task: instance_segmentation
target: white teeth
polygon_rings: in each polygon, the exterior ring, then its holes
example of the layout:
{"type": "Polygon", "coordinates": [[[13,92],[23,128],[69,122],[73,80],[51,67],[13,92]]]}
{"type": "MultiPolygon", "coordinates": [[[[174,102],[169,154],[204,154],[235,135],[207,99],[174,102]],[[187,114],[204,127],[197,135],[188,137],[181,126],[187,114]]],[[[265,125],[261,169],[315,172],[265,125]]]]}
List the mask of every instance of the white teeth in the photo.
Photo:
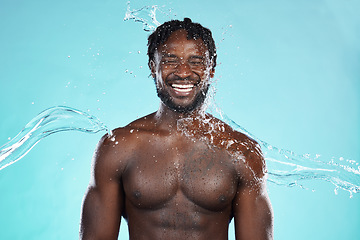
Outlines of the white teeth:
{"type": "Polygon", "coordinates": [[[181,92],[190,92],[194,86],[193,84],[173,84],[171,85],[176,91],[181,92]]]}
{"type": "Polygon", "coordinates": [[[189,92],[193,89],[191,88],[182,89],[180,88],[174,88],[176,91],[181,92],[189,92]]]}
{"type": "Polygon", "coordinates": [[[192,84],[172,84],[172,87],[175,88],[183,88],[181,89],[189,88],[193,88],[194,85],[192,84]]]}

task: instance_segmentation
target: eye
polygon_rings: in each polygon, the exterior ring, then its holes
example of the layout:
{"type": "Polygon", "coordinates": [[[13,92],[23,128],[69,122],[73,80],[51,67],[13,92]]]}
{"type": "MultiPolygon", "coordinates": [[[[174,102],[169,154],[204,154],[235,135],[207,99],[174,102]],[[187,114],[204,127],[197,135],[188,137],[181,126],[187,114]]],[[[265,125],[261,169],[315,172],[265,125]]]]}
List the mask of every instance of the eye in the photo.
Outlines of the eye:
{"type": "Polygon", "coordinates": [[[178,63],[178,61],[174,59],[164,59],[161,63],[165,65],[177,65],[178,63]]]}
{"type": "Polygon", "coordinates": [[[189,63],[193,65],[199,65],[204,63],[201,61],[190,61],[189,63]]]}
{"type": "Polygon", "coordinates": [[[189,64],[192,66],[196,67],[200,67],[204,66],[204,61],[200,60],[192,60],[188,62],[190,63],[189,64]]]}

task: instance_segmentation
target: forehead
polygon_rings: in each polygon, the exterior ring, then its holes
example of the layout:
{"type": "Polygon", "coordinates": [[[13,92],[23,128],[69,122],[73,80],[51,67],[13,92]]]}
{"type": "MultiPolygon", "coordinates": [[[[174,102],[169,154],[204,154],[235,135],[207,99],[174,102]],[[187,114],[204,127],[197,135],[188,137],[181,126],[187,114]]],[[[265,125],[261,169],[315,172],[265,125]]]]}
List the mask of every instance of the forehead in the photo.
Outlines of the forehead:
{"type": "Polygon", "coordinates": [[[164,44],[160,44],[158,50],[159,53],[162,54],[171,53],[183,55],[193,55],[193,54],[206,56],[205,55],[208,49],[201,38],[196,39],[187,39],[187,31],[182,29],[176,31],[172,33],[164,44]]]}

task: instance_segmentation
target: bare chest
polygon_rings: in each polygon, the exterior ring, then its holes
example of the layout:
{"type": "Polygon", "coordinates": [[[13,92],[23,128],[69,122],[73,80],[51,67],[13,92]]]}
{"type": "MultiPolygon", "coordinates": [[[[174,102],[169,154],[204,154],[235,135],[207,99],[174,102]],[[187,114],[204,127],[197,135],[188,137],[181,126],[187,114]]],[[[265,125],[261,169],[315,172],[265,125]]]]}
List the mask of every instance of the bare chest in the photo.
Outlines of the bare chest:
{"type": "Polygon", "coordinates": [[[156,209],[174,205],[200,207],[212,211],[220,211],[225,208],[228,207],[235,195],[238,182],[237,175],[231,164],[228,154],[218,149],[209,148],[206,144],[196,143],[183,143],[172,146],[165,143],[159,144],[144,144],[129,162],[127,169],[123,176],[123,182],[126,198],[135,206],[139,208],[156,209]]]}

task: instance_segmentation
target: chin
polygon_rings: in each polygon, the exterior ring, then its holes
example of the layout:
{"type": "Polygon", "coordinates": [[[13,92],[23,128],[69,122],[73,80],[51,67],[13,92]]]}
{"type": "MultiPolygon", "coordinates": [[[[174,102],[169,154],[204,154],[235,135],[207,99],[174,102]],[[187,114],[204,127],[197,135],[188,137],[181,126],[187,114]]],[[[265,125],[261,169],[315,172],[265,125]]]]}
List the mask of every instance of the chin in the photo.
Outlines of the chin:
{"type": "Polygon", "coordinates": [[[183,113],[190,113],[195,110],[201,108],[206,98],[208,90],[208,86],[205,88],[197,94],[192,102],[186,105],[184,105],[176,104],[173,100],[171,96],[167,92],[157,88],[157,94],[158,96],[165,105],[170,109],[176,112],[183,113]]]}

